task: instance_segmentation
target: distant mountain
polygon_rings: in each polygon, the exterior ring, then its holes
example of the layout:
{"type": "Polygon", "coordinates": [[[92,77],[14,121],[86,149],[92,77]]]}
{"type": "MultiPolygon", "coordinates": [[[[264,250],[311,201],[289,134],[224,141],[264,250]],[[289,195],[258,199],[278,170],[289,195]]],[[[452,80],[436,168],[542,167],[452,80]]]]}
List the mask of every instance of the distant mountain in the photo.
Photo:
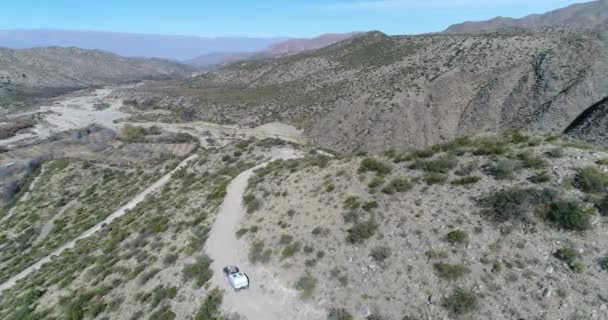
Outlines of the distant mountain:
{"type": "Polygon", "coordinates": [[[175,60],[184,60],[191,59],[200,55],[215,52],[249,52],[263,50],[273,44],[286,40],[286,38],[249,38],[241,37],[207,38],[191,36],[179,36],[106,32],[34,29],[32,30],[0,30],[0,47],[16,48],[17,49],[55,46],[68,47],[77,47],[85,49],[96,49],[111,52],[122,56],[135,57],[154,57],[175,60]]]}
{"type": "Polygon", "coordinates": [[[468,22],[452,25],[444,31],[447,33],[465,33],[495,30],[510,27],[521,27],[525,28],[545,26],[567,26],[581,28],[594,28],[606,25],[608,22],[608,0],[600,0],[585,3],[577,4],[543,14],[533,14],[520,19],[497,17],[488,21],[468,22]]]}
{"type": "Polygon", "coordinates": [[[187,66],[159,59],[131,58],[126,58],[107,52],[74,48],[48,47],[50,48],[20,49],[14,49],[0,48],[0,105],[9,101],[48,96],[72,90],[98,85],[122,83],[148,79],[165,79],[183,77],[190,74],[191,69],[187,66]]]}
{"type": "Polygon", "coordinates": [[[274,58],[291,55],[303,52],[322,48],[347,39],[357,34],[356,31],[351,33],[337,34],[326,34],[310,39],[292,39],[277,43],[257,52],[219,52],[206,54],[190,60],[184,61],[186,64],[198,67],[207,67],[227,64],[245,60],[268,58],[274,58]]]}

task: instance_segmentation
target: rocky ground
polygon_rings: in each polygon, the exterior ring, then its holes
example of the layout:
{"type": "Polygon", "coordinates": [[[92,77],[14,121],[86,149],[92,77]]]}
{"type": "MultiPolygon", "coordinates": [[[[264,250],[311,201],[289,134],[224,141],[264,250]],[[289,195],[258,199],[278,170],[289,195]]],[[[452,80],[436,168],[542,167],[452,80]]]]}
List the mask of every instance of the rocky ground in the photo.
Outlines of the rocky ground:
{"type": "Polygon", "coordinates": [[[608,317],[608,254],[605,204],[608,184],[606,152],[571,140],[552,137],[540,139],[516,134],[504,137],[473,140],[461,139],[453,143],[424,150],[393,151],[378,155],[325,158],[313,157],[276,163],[258,171],[250,180],[249,191],[243,200],[250,213],[237,234],[250,243],[250,261],[268,266],[277,277],[300,291],[302,299],[333,311],[328,319],[378,319],[603,319],[608,317]]]}

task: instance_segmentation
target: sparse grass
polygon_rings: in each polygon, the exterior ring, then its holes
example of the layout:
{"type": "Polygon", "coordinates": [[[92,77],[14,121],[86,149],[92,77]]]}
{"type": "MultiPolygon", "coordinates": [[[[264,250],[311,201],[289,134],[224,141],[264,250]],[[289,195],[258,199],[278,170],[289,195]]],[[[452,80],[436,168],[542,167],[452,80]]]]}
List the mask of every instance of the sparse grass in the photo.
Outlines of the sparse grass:
{"type": "Polygon", "coordinates": [[[300,293],[300,297],[303,299],[308,299],[312,297],[313,292],[317,285],[317,279],[311,275],[307,273],[306,274],[300,277],[297,281],[295,285],[296,291],[297,289],[300,293]]]}
{"type": "Polygon", "coordinates": [[[545,219],[562,229],[574,231],[583,231],[591,228],[591,219],[592,213],[581,204],[579,202],[572,200],[561,200],[550,203],[543,213],[545,219]]]}
{"type": "Polygon", "coordinates": [[[542,169],[549,165],[548,164],[546,160],[542,158],[537,156],[530,152],[523,152],[518,155],[518,159],[521,161],[521,165],[525,168],[534,169],[542,169]]]}
{"type": "Polygon", "coordinates": [[[417,169],[433,173],[448,173],[457,166],[458,162],[457,158],[448,154],[447,156],[443,156],[439,158],[430,160],[422,160],[418,159],[409,167],[412,169],[417,169]]]}
{"type": "Polygon", "coordinates": [[[199,287],[201,287],[210,280],[213,274],[213,270],[209,269],[213,260],[206,255],[202,255],[197,257],[195,263],[185,265],[182,271],[183,277],[185,281],[194,280],[196,285],[199,287]]]}
{"type": "Polygon", "coordinates": [[[392,251],[390,247],[383,246],[379,246],[373,248],[370,253],[370,257],[375,261],[379,262],[383,262],[391,256],[392,251]]]}
{"type": "Polygon", "coordinates": [[[581,273],[584,269],[583,265],[577,261],[579,257],[578,252],[574,249],[565,247],[560,249],[554,254],[556,258],[566,263],[573,271],[577,273],[581,273]]]}
{"type": "Polygon", "coordinates": [[[487,140],[477,141],[478,145],[477,148],[473,151],[473,155],[480,156],[501,155],[506,153],[509,149],[507,144],[501,141],[487,140]]]}
{"type": "Polygon", "coordinates": [[[271,260],[272,250],[270,249],[265,249],[265,244],[264,242],[260,240],[261,241],[255,241],[252,245],[250,249],[249,256],[248,256],[251,263],[255,264],[258,263],[267,263],[271,260]]]}
{"type": "Polygon", "coordinates": [[[454,245],[458,244],[462,244],[468,241],[468,234],[465,232],[461,230],[454,230],[450,232],[446,235],[446,239],[450,244],[454,245]]]}
{"type": "Polygon", "coordinates": [[[522,166],[520,162],[514,160],[508,159],[503,159],[498,161],[493,165],[489,169],[489,174],[493,176],[495,179],[499,180],[512,179],[515,171],[519,170],[522,166]]]}
{"type": "Polygon", "coordinates": [[[597,168],[592,166],[579,169],[574,178],[574,186],[586,192],[604,192],[608,191],[608,176],[597,168]]]}
{"type": "Polygon", "coordinates": [[[195,316],[193,320],[224,320],[225,318],[221,311],[221,307],[223,299],[223,291],[217,288],[214,288],[208,293],[206,297],[195,316]]]}
{"type": "Polygon", "coordinates": [[[451,314],[455,316],[461,316],[469,313],[477,309],[478,303],[478,298],[476,294],[470,291],[462,289],[457,289],[443,301],[443,307],[451,314]]]}
{"type": "Polygon", "coordinates": [[[470,273],[470,269],[463,265],[459,264],[435,263],[433,266],[438,277],[445,280],[453,281],[458,279],[464,276],[469,273],[470,273]]]}
{"type": "Polygon", "coordinates": [[[366,158],[362,160],[359,168],[359,172],[362,173],[369,172],[373,172],[380,176],[385,175],[390,173],[392,169],[391,166],[379,160],[378,160],[371,158],[366,158]]]}
{"type": "Polygon", "coordinates": [[[331,308],[328,313],[327,318],[327,320],[352,320],[353,318],[351,314],[349,312],[342,308],[331,308]]]}
{"type": "Polygon", "coordinates": [[[549,173],[545,171],[542,171],[528,178],[529,181],[536,184],[545,183],[551,181],[551,177],[549,173]]]}
{"type": "Polygon", "coordinates": [[[408,191],[412,189],[413,185],[411,181],[409,179],[401,177],[402,178],[396,178],[390,181],[382,190],[383,193],[388,194],[400,193],[408,191]]]}

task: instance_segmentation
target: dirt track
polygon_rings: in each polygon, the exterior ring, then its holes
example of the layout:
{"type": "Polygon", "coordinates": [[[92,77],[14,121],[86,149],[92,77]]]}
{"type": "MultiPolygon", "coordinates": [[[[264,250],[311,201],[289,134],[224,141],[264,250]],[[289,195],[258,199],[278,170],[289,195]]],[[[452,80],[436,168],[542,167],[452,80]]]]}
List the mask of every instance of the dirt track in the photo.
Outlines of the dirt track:
{"type": "MultiPolygon", "coordinates": [[[[241,200],[246,189],[249,177],[253,174],[254,170],[268,164],[268,162],[255,168],[242,172],[228,186],[226,196],[221,206],[206,245],[207,254],[214,260],[212,266],[214,273],[211,284],[225,290],[223,306],[227,312],[238,313],[243,318],[251,320],[307,320],[324,319],[325,315],[323,311],[315,306],[301,301],[298,297],[298,292],[272,275],[263,265],[252,265],[248,260],[248,250],[244,242],[238,239],[235,234],[239,226],[239,222],[245,213],[241,200]],[[251,286],[249,290],[237,293],[232,290],[222,272],[222,268],[227,265],[236,265],[249,275],[251,286]]],[[[274,149],[271,156],[273,160],[296,158],[300,156],[294,149],[274,149]]]]}

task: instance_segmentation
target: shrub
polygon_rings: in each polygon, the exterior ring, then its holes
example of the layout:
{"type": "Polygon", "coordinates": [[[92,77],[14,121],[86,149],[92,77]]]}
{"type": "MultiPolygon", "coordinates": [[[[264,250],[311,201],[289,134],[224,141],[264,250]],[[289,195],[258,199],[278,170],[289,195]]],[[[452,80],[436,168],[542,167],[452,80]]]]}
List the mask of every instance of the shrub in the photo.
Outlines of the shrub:
{"type": "Polygon", "coordinates": [[[509,150],[507,146],[504,142],[487,140],[485,141],[480,141],[478,146],[473,152],[473,154],[479,156],[500,155],[505,153],[509,150]]]}
{"type": "Polygon", "coordinates": [[[459,161],[454,156],[448,155],[449,156],[444,156],[434,160],[417,160],[409,168],[423,170],[427,172],[442,173],[448,173],[452,169],[456,167],[459,161]]]}
{"type": "Polygon", "coordinates": [[[470,269],[463,265],[458,264],[435,263],[433,266],[438,277],[442,278],[442,279],[451,281],[456,280],[460,278],[469,273],[470,273],[470,269]]]}
{"type": "Polygon", "coordinates": [[[451,181],[451,184],[454,185],[467,185],[474,184],[480,181],[480,178],[475,176],[468,176],[470,177],[466,177],[458,179],[451,181]]]}
{"type": "Polygon", "coordinates": [[[265,249],[265,245],[263,241],[255,241],[252,245],[248,256],[251,263],[255,264],[259,262],[260,263],[266,263],[270,261],[272,253],[271,249],[265,249]]]}
{"type": "Polygon", "coordinates": [[[392,168],[389,165],[382,162],[378,160],[371,158],[366,158],[361,161],[361,163],[359,169],[360,174],[361,173],[370,172],[374,172],[379,175],[385,175],[391,172],[392,168]]]}
{"type": "Polygon", "coordinates": [[[447,234],[446,239],[449,243],[454,245],[456,244],[460,244],[465,243],[468,239],[468,235],[466,232],[459,230],[453,230],[455,231],[451,231],[447,234]]]}
{"type": "Polygon", "coordinates": [[[530,138],[527,136],[518,131],[516,131],[511,134],[511,142],[515,144],[519,144],[528,142],[530,138]]]}
{"type": "Polygon", "coordinates": [[[556,258],[557,258],[565,262],[574,272],[579,273],[580,273],[584,271],[584,267],[581,263],[577,262],[578,258],[578,254],[575,249],[569,248],[561,248],[554,254],[556,258]]]}
{"type": "Polygon", "coordinates": [[[426,149],[416,150],[412,152],[412,155],[418,158],[429,158],[431,157],[435,154],[435,150],[431,149],[433,148],[430,148],[426,149]]]}
{"type": "Polygon", "coordinates": [[[424,180],[427,185],[432,185],[444,183],[447,179],[447,175],[439,173],[431,172],[433,173],[428,173],[424,176],[424,180]]]}
{"type": "Polygon", "coordinates": [[[388,194],[393,194],[399,192],[405,192],[410,190],[413,186],[409,179],[405,178],[395,178],[385,186],[382,190],[383,193],[388,194]]]}
{"type": "Polygon", "coordinates": [[[352,320],[353,318],[351,314],[349,312],[342,308],[331,308],[328,313],[327,318],[327,320],[352,320]]]}
{"type": "Polygon", "coordinates": [[[379,246],[372,249],[370,255],[374,261],[381,262],[383,262],[391,256],[391,250],[389,247],[383,246],[379,246]]]}
{"type": "Polygon", "coordinates": [[[606,196],[605,196],[601,199],[595,203],[595,206],[600,214],[600,215],[604,216],[608,216],[608,195],[606,196]]]}
{"type": "Polygon", "coordinates": [[[282,245],[286,245],[292,242],[293,238],[293,236],[285,234],[284,234],[282,235],[281,236],[279,242],[282,245]]]}
{"type": "Polygon", "coordinates": [[[591,214],[588,209],[583,208],[581,204],[575,201],[569,200],[561,200],[550,203],[548,207],[545,209],[544,216],[545,218],[560,228],[573,231],[581,231],[589,229],[591,226],[590,219],[591,221],[591,214]]]}
{"type": "Polygon", "coordinates": [[[374,235],[378,227],[377,223],[372,219],[365,221],[356,223],[353,227],[347,230],[348,234],[347,237],[347,241],[354,244],[357,243],[361,243],[370,238],[374,235]]]}
{"type": "Polygon", "coordinates": [[[150,315],[149,320],[171,320],[175,319],[176,316],[174,312],[172,311],[170,306],[166,305],[164,305],[158,310],[150,315]]]}
{"type": "Polygon", "coordinates": [[[536,169],[540,169],[544,168],[548,165],[547,161],[537,156],[536,156],[530,152],[523,152],[518,155],[518,159],[520,160],[523,167],[525,168],[536,169]]]}
{"type": "Polygon", "coordinates": [[[479,162],[475,160],[467,163],[463,165],[455,171],[455,174],[461,176],[466,176],[479,169],[479,162]]]}
{"type": "Polygon", "coordinates": [[[469,313],[473,311],[477,308],[478,303],[478,299],[476,295],[472,292],[465,290],[461,289],[457,289],[443,301],[443,305],[449,313],[456,316],[460,316],[469,313]]]}
{"type": "Polygon", "coordinates": [[[550,189],[536,190],[538,189],[524,189],[514,188],[501,190],[485,196],[479,199],[479,203],[486,208],[483,213],[490,216],[497,222],[504,222],[514,220],[527,219],[525,214],[539,204],[546,203],[557,199],[557,193],[550,189]]]}
{"type": "Polygon", "coordinates": [[[530,181],[530,182],[539,184],[540,183],[545,183],[550,181],[551,179],[551,177],[549,173],[545,171],[543,171],[534,175],[527,179],[530,181]]]}
{"type": "Polygon", "coordinates": [[[376,201],[368,201],[370,202],[366,202],[362,207],[362,209],[368,212],[372,211],[374,209],[378,208],[378,202],[376,201]]]}
{"type": "Polygon", "coordinates": [[[316,287],[317,283],[317,279],[315,278],[311,275],[307,273],[299,278],[296,283],[295,286],[296,290],[300,291],[300,295],[302,299],[307,299],[311,297],[313,292],[316,287]]]}
{"type": "Polygon", "coordinates": [[[497,162],[489,168],[489,174],[493,176],[496,179],[500,180],[509,179],[513,179],[513,173],[521,168],[521,164],[517,161],[512,160],[508,159],[502,159],[497,162]]]}
{"type": "Polygon", "coordinates": [[[221,306],[223,299],[223,291],[217,288],[215,288],[209,292],[206,297],[194,318],[194,320],[223,320],[225,319],[221,312],[221,306]]]}
{"type": "Polygon", "coordinates": [[[298,252],[299,252],[301,248],[301,244],[299,242],[295,242],[293,243],[292,243],[283,248],[282,253],[281,252],[282,259],[285,259],[294,255],[298,252]]]}
{"type": "Polygon", "coordinates": [[[344,203],[344,208],[350,210],[355,210],[360,208],[361,204],[358,198],[354,196],[350,196],[352,197],[347,198],[344,203]]]}
{"type": "Polygon", "coordinates": [[[243,203],[246,207],[247,213],[252,213],[258,210],[261,206],[261,202],[252,194],[248,194],[243,197],[243,203]]]}
{"type": "Polygon", "coordinates": [[[608,185],[608,176],[595,167],[587,167],[579,170],[575,176],[574,181],[574,185],[578,188],[586,192],[603,192],[607,191],[608,185]]]}
{"type": "Polygon", "coordinates": [[[194,263],[184,266],[183,271],[182,270],[184,280],[187,281],[194,279],[197,286],[202,287],[206,282],[210,280],[213,274],[213,270],[210,267],[213,260],[205,254],[196,258],[196,260],[194,263]]]}

